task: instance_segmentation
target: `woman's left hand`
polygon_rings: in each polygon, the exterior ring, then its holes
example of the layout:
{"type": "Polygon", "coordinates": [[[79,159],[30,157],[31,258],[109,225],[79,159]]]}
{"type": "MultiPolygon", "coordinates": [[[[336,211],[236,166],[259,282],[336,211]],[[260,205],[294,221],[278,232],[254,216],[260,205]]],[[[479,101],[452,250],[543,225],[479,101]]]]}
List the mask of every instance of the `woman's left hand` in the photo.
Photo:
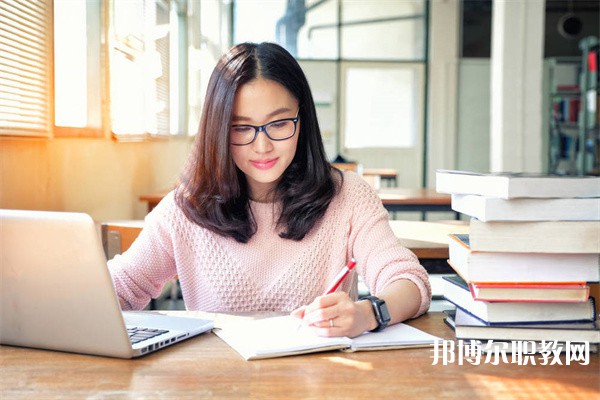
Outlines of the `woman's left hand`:
{"type": "Polygon", "coordinates": [[[366,301],[354,302],[346,292],[337,292],[330,294],[317,297],[311,304],[304,306],[292,311],[291,315],[301,319],[304,324],[314,330],[317,335],[322,336],[341,336],[354,337],[359,335],[368,330],[375,328],[376,324],[375,318],[370,303],[366,301]]]}

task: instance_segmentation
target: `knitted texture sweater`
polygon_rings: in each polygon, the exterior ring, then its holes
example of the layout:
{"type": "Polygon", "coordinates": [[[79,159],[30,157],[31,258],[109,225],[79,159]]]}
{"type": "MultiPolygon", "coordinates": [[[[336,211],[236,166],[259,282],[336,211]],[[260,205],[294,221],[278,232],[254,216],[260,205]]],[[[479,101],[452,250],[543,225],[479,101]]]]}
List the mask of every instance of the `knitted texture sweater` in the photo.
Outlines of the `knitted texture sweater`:
{"type": "Polygon", "coordinates": [[[357,299],[357,273],[361,275],[372,294],[376,295],[389,284],[400,279],[410,280],[419,288],[421,303],[415,317],[427,311],[430,302],[431,290],[427,273],[413,253],[401,245],[389,226],[388,215],[375,191],[359,176],[352,172],[345,172],[340,192],[335,196],[321,220],[299,241],[281,238],[276,223],[279,204],[251,202],[251,210],[257,224],[257,231],[248,243],[240,243],[231,238],[221,236],[190,221],[176,204],[173,192],[169,193],[145,219],[144,228],[129,250],[107,262],[118,294],[127,309],[143,309],[152,298],[159,295],[165,283],[177,276],[180,282],[183,298],[187,309],[215,312],[274,311],[288,312],[302,305],[308,304],[324,292],[330,282],[352,256],[358,261],[355,269],[339,288],[357,299]]]}

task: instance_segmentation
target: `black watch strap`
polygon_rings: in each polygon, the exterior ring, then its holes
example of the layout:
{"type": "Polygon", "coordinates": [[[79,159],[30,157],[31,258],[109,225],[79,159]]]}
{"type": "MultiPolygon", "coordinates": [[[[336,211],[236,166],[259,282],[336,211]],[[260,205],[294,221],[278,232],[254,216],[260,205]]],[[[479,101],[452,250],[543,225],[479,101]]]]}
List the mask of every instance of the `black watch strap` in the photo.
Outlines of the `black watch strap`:
{"type": "Polygon", "coordinates": [[[389,323],[391,319],[387,306],[385,301],[375,296],[366,296],[362,299],[370,301],[372,306],[375,318],[378,324],[379,325],[370,332],[375,332],[383,330],[389,323]]]}

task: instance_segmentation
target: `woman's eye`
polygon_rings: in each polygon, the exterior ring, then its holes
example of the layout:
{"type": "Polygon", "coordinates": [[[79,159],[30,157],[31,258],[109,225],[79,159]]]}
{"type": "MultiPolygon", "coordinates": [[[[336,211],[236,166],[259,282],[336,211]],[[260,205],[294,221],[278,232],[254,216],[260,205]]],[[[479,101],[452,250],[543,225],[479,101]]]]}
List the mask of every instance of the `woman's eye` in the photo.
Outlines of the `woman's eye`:
{"type": "Polygon", "coordinates": [[[269,124],[269,127],[275,128],[276,129],[284,127],[287,125],[287,121],[282,121],[280,122],[276,122],[269,124]]]}
{"type": "Polygon", "coordinates": [[[232,132],[236,133],[241,134],[247,133],[253,130],[253,128],[248,126],[233,126],[232,128],[232,132]]]}

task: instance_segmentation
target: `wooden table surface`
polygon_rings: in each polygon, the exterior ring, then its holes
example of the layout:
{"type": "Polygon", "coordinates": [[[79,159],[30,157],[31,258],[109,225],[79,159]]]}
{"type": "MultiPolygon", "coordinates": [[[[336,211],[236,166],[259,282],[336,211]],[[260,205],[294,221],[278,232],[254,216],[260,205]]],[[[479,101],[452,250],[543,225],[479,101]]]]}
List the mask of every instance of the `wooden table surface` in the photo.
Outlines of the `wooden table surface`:
{"type": "MultiPolygon", "coordinates": [[[[434,399],[444,398],[467,399],[597,399],[600,394],[599,356],[592,355],[588,366],[577,364],[567,365],[466,364],[433,365],[433,349],[427,348],[348,353],[338,351],[264,360],[246,361],[211,332],[135,360],[124,360],[5,346],[0,346],[0,399],[88,398],[93,399],[137,398],[160,399],[199,399],[204,398],[227,399],[434,399]]],[[[442,321],[443,313],[431,313],[410,322],[413,326],[446,339],[453,339],[453,333],[442,321]]]]}
{"type": "Polygon", "coordinates": [[[437,193],[435,189],[427,188],[413,188],[398,187],[394,188],[382,188],[377,192],[385,205],[404,205],[408,204],[427,205],[439,205],[450,206],[451,202],[451,196],[447,194],[437,193]]]}
{"type": "Polygon", "coordinates": [[[390,225],[394,233],[400,240],[403,245],[408,248],[416,254],[418,258],[441,259],[446,260],[449,256],[448,246],[449,234],[468,234],[469,230],[469,225],[467,221],[416,221],[390,220],[390,225]]]}

